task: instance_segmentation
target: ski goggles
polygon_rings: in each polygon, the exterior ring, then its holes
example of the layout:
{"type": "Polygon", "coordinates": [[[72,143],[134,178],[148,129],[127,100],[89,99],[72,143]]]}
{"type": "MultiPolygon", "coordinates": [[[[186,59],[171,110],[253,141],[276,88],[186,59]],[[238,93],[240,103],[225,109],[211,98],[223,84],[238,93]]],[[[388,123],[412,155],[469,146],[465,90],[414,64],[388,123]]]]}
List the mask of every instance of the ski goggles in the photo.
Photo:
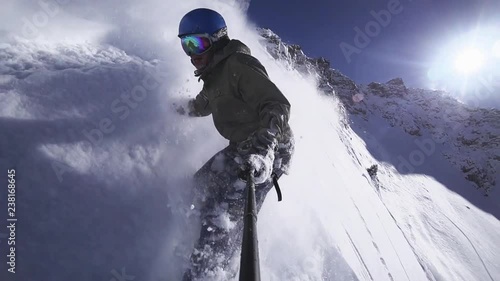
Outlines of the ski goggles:
{"type": "Polygon", "coordinates": [[[200,55],[204,53],[209,50],[212,46],[213,43],[211,37],[207,34],[189,34],[191,35],[186,35],[181,37],[181,44],[183,49],[188,56],[195,55],[200,55]]]}

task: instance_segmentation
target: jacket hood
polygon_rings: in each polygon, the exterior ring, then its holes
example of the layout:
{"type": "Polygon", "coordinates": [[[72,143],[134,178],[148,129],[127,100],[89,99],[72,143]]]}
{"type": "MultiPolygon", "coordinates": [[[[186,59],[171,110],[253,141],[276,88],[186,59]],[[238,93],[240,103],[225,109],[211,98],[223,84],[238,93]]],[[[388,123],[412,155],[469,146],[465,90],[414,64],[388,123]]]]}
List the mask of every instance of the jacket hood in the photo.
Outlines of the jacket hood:
{"type": "Polygon", "coordinates": [[[204,69],[195,71],[195,76],[200,76],[199,79],[203,79],[210,71],[220,63],[233,54],[238,53],[242,53],[246,54],[251,55],[251,51],[245,44],[238,40],[232,39],[224,47],[220,49],[215,52],[213,57],[209,64],[204,69]]]}

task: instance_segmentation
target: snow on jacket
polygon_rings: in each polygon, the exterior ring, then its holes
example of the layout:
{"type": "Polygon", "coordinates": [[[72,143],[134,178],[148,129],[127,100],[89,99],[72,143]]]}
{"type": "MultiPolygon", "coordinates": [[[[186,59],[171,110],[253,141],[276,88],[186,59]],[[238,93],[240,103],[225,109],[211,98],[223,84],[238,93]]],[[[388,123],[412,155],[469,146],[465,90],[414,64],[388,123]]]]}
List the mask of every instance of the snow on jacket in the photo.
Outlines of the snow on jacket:
{"type": "Polygon", "coordinates": [[[292,136],[288,123],[290,112],[290,103],[274,83],[270,80],[264,67],[257,59],[252,56],[249,47],[237,40],[231,40],[226,46],[216,52],[209,66],[202,72],[200,79],[204,81],[203,89],[192,102],[190,113],[199,116],[206,116],[212,114],[214,125],[222,136],[232,142],[240,142],[248,138],[250,134],[261,128],[269,128],[271,119],[277,118],[279,129],[281,133],[278,137],[278,141],[282,141],[292,136]]]}

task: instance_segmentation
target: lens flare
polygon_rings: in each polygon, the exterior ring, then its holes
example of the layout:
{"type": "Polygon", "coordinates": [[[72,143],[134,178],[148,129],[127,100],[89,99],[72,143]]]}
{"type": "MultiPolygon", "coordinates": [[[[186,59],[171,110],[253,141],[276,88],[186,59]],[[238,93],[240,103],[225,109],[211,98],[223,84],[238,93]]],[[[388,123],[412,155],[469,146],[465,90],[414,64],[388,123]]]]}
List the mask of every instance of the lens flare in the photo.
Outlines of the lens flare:
{"type": "Polygon", "coordinates": [[[484,62],[484,57],[483,53],[479,50],[475,48],[471,48],[469,49],[465,49],[458,53],[455,60],[455,67],[458,72],[465,74],[471,74],[477,72],[482,66],[484,62]]]}

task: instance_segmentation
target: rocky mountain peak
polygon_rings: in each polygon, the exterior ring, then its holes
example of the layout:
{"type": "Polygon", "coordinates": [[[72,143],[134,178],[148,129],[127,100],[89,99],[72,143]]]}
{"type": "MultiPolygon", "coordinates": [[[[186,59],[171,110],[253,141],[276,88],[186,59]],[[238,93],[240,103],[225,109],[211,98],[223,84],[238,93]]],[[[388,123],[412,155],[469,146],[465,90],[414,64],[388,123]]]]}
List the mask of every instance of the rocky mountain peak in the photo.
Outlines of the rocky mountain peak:
{"type": "Polygon", "coordinates": [[[392,79],[385,83],[388,85],[399,86],[405,86],[404,81],[403,83],[403,79],[398,77],[399,78],[396,78],[392,79]]]}
{"type": "Polygon", "coordinates": [[[459,102],[443,91],[407,88],[402,78],[394,78],[385,83],[373,82],[366,85],[358,84],[338,70],[332,68],[330,62],[325,58],[311,58],[306,56],[300,46],[284,43],[278,35],[268,29],[259,29],[260,35],[264,38],[262,42],[268,51],[275,59],[280,60],[291,68],[308,75],[314,74],[317,78],[318,88],[327,95],[334,95],[338,97],[346,111],[348,118],[355,116],[360,116],[367,121],[373,117],[383,117],[390,126],[400,128],[410,135],[416,138],[430,137],[434,142],[444,146],[442,156],[464,174],[464,178],[472,182],[487,194],[490,189],[496,186],[498,174],[500,170],[500,111],[493,109],[481,109],[471,108],[459,102]]]}

